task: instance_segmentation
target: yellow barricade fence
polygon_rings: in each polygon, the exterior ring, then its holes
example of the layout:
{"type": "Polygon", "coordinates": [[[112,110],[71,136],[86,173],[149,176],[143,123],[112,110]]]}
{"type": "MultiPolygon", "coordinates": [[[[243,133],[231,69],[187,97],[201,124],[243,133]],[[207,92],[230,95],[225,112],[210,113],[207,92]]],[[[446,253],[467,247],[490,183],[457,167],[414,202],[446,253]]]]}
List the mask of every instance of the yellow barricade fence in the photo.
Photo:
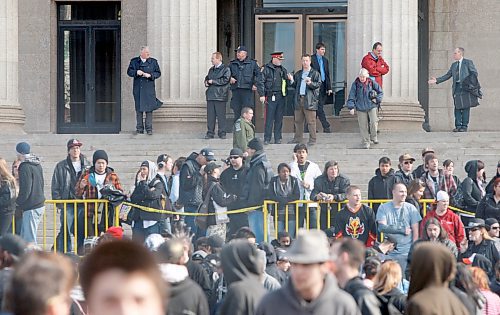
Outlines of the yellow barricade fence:
{"type": "MultiPolygon", "coordinates": [[[[86,238],[90,236],[99,236],[99,232],[120,224],[120,210],[122,206],[133,207],[142,211],[185,216],[200,216],[215,215],[214,213],[208,214],[191,213],[163,210],[146,207],[127,202],[123,202],[119,207],[113,208],[107,200],[97,199],[90,200],[46,200],[46,209],[43,215],[41,224],[42,230],[41,236],[43,249],[57,251],[68,252],[68,241],[73,234],[72,247],[76,250],[79,244],[83,244],[83,240],[78,239],[82,237],[86,238]],[[72,216],[73,229],[68,230],[68,224],[61,225],[59,221],[68,222],[68,216],[72,216]],[[62,249],[58,247],[57,236],[62,231],[62,249]],[[58,211],[63,217],[58,219],[58,211]],[[48,219],[50,215],[52,220],[48,219]]],[[[300,228],[299,215],[300,206],[305,206],[305,229],[310,229],[311,210],[317,213],[315,225],[318,230],[321,225],[321,206],[315,206],[325,204],[328,210],[326,214],[327,227],[331,227],[331,210],[341,211],[342,206],[348,201],[334,202],[303,200],[297,200],[285,205],[284,224],[284,231],[290,231],[290,221],[295,221],[295,232],[300,228]],[[295,212],[293,220],[289,214],[291,208],[295,212]]],[[[229,215],[253,211],[262,208],[264,220],[264,241],[269,241],[269,232],[273,230],[274,237],[277,238],[278,230],[278,209],[276,201],[265,200],[262,206],[249,207],[223,212],[229,215]],[[273,227],[269,226],[271,214],[273,218],[273,227]]],[[[431,199],[420,200],[424,217],[430,207],[436,201],[431,199]]],[[[373,208],[373,204],[390,201],[385,199],[363,200],[361,202],[373,208]]],[[[451,210],[461,215],[474,216],[474,213],[449,206],[451,210]]],[[[12,233],[20,232],[15,230],[15,216],[13,216],[12,233]]]]}

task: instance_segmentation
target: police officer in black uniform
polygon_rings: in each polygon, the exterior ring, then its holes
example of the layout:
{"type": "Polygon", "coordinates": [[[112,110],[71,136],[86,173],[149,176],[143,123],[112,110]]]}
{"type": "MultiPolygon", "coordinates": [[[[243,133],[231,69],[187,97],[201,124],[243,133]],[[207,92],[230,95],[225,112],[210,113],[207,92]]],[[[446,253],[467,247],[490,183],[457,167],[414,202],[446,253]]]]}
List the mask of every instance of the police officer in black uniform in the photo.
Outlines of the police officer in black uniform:
{"type": "Polygon", "coordinates": [[[282,136],[282,126],[285,103],[285,98],[289,81],[292,77],[282,65],[282,61],[284,60],[283,52],[275,52],[271,54],[272,60],[264,66],[262,71],[263,77],[263,82],[262,86],[263,90],[259,90],[260,101],[265,104],[265,121],[264,142],[265,146],[271,142],[274,124],[274,136],[275,144],[281,144],[282,136]]]}
{"type": "MultiPolygon", "coordinates": [[[[232,60],[229,65],[231,72],[231,76],[230,83],[232,92],[231,107],[234,112],[234,122],[241,116],[241,111],[243,107],[249,107],[255,110],[254,96],[254,91],[259,90],[258,87],[261,82],[261,72],[256,60],[252,59],[248,56],[248,52],[246,46],[239,46],[236,51],[236,59],[232,60]]],[[[255,116],[252,121],[255,125],[255,116]]]]}

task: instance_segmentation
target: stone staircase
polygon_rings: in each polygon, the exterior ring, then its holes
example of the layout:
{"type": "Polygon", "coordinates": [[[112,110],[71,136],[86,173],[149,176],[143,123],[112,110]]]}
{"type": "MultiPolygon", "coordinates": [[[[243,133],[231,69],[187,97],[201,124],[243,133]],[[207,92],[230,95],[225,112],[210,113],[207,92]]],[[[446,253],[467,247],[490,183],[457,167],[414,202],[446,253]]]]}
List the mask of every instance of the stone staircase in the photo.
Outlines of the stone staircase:
{"type": "MultiPolygon", "coordinates": [[[[358,133],[348,133],[318,134],[318,144],[309,149],[309,159],[319,164],[321,169],[326,161],[334,159],[339,162],[341,172],[350,178],[352,184],[360,186],[366,199],[367,193],[367,185],[378,165],[378,159],[383,156],[389,156],[393,162],[393,168],[397,169],[397,160],[400,154],[407,152],[417,159],[417,164],[421,164],[420,153],[425,146],[434,148],[441,162],[449,158],[455,162],[455,172],[461,179],[465,177],[464,165],[468,160],[479,159],[485,162],[488,180],[496,171],[496,166],[500,158],[500,132],[473,132],[456,134],[449,132],[435,132],[431,133],[419,132],[382,132],[379,136],[380,143],[367,150],[361,147],[360,137],[358,133]]],[[[220,139],[204,140],[202,133],[178,133],[162,134],[158,133],[152,136],[127,134],[107,135],[70,135],[56,134],[4,135],[0,136],[0,156],[6,159],[10,165],[15,158],[15,144],[20,141],[26,141],[31,144],[32,152],[41,157],[44,171],[46,197],[50,200],[50,182],[55,164],[66,157],[66,142],[74,136],[83,142],[82,152],[91,160],[93,152],[98,149],[106,150],[109,157],[109,165],[115,169],[125,189],[130,189],[134,182],[134,177],[142,161],[148,159],[155,161],[159,154],[166,153],[175,157],[185,156],[204,147],[210,147],[215,151],[218,161],[227,157],[232,145],[231,133],[225,141],[220,139]]],[[[291,162],[294,144],[271,145],[264,147],[274,168],[281,162],[291,162]]],[[[47,244],[51,244],[53,232],[53,209],[47,209],[47,244]]],[[[294,134],[284,134],[283,143],[291,139],[294,134]]]]}

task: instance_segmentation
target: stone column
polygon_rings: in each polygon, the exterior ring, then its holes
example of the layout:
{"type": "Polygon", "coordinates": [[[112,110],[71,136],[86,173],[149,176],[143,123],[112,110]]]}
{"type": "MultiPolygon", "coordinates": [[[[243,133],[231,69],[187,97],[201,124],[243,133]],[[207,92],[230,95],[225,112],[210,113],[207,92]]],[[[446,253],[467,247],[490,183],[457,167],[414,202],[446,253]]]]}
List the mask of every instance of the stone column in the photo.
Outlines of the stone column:
{"type": "MultiPolygon", "coordinates": [[[[383,56],[390,68],[390,72],[383,77],[383,88],[384,94],[379,129],[400,130],[421,130],[421,126],[424,119],[424,113],[418,101],[418,0],[349,0],[348,5],[347,40],[347,70],[348,90],[358,74],[363,56],[372,49],[372,44],[378,41],[383,44],[383,56]]],[[[341,115],[345,118],[346,124],[357,130],[357,119],[348,117],[349,113],[345,109],[341,115]],[[356,120],[356,127],[352,126],[356,120]]]]}
{"type": "Polygon", "coordinates": [[[23,129],[25,118],[21,107],[18,100],[18,0],[4,0],[0,2],[0,129],[1,133],[15,133],[24,132],[23,129]]]}
{"type": "Polygon", "coordinates": [[[217,0],[191,0],[187,1],[167,0],[148,0],[147,12],[148,17],[147,38],[153,57],[158,59],[163,76],[157,82],[157,97],[164,101],[163,107],[154,113],[154,130],[182,130],[188,123],[190,130],[206,130],[206,112],[205,89],[203,82],[210,66],[210,58],[212,53],[216,51],[217,43],[217,0]]]}

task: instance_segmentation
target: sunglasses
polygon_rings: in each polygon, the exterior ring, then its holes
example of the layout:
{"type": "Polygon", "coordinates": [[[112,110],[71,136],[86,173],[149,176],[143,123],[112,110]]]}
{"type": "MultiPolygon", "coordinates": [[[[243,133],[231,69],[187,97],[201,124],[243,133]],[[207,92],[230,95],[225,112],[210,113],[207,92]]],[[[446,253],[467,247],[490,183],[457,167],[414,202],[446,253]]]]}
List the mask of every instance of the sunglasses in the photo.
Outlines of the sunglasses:
{"type": "Polygon", "coordinates": [[[469,230],[472,232],[478,231],[481,229],[477,228],[473,228],[469,230]]]}
{"type": "Polygon", "coordinates": [[[413,161],[409,160],[411,161],[404,161],[403,164],[408,165],[409,164],[413,164],[413,161]]]}
{"type": "Polygon", "coordinates": [[[237,159],[241,157],[239,156],[231,156],[228,158],[233,159],[237,159]]]}
{"type": "Polygon", "coordinates": [[[499,230],[500,228],[500,226],[494,226],[496,227],[491,227],[492,230],[499,230]]]}

